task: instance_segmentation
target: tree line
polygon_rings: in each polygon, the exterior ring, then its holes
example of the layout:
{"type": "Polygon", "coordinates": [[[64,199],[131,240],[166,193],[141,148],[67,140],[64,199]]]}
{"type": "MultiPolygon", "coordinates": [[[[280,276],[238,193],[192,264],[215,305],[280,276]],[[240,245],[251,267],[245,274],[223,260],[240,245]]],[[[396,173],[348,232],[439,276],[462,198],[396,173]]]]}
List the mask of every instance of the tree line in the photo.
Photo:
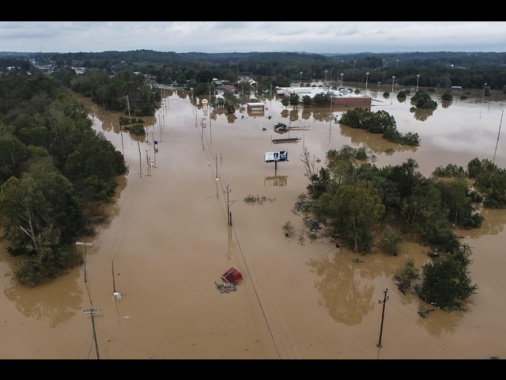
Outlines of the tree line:
{"type": "Polygon", "coordinates": [[[127,174],[127,167],[123,156],[104,135],[94,130],[88,116],[89,112],[59,81],[45,74],[34,72],[29,75],[25,73],[0,74],[0,224],[3,238],[8,242],[7,251],[18,258],[14,272],[14,280],[28,286],[34,286],[51,280],[78,263],[75,242],[79,236],[90,236],[94,234],[94,227],[106,217],[102,206],[112,200],[117,187],[116,176],[127,174]]]}
{"type": "Polygon", "coordinates": [[[108,75],[113,75],[121,71],[127,71],[150,76],[157,84],[177,84],[195,88],[199,85],[207,85],[203,93],[207,92],[214,78],[226,81],[235,85],[243,74],[257,80],[257,91],[264,93],[276,86],[286,87],[295,82],[310,83],[317,81],[382,84],[395,82],[404,87],[448,88],[452,86],[461,86],[465,89],[483,89],[486,83],[493,90],[506,90],[506,53],[482,52],[437,52],[330,54],[316,54],[285,52],[251,53],[186,53],[160,52],[148,50],[122,51],[110,51],[98,53],[44,53],[40,52],[28,53],[11,53],[7,56],[0,55],[0,71],[15,68],[26,71],[31,66],[49,66],[52,72],[79,67],[104,71],[108,75]]]}

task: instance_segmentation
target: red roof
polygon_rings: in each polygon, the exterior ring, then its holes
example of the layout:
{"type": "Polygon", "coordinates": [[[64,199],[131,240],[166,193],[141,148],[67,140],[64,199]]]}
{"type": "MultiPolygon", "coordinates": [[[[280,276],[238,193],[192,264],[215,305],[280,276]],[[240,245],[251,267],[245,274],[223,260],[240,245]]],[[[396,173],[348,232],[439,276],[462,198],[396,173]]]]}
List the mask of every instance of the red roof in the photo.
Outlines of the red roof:
{"type": "Polygon", "coordinates": [[[235,283],[240,281],[243,279],[242,275],[239,270],[234,267],[232,267],[222,275],[221,278],[226,281],[230,283],[235,283]]]}

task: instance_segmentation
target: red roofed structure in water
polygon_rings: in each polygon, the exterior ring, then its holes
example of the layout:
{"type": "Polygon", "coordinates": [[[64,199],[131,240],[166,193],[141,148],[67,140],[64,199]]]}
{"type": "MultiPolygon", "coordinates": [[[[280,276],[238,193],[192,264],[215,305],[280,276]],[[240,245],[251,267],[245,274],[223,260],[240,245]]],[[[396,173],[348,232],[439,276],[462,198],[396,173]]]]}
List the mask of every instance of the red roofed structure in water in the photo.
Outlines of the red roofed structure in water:
{"type": "Polygon", "coordinates": [[[224,273],[221,277],[224,281],[231,283],[236,283],[242,280],[244,278],[243,277],[240,271],[234,267],[232,267],[224,273]]]}

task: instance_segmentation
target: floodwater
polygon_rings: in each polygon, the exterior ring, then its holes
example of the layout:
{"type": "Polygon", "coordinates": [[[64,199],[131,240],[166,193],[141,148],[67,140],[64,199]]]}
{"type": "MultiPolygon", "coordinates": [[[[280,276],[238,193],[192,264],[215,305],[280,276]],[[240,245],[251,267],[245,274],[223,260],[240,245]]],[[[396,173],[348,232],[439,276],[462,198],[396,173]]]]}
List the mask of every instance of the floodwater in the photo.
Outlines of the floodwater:
{"type": "Polygon", "coordinates": [[[504,103],[500,98],[482,100],[480,95],[442,106],[438,93],[431,95],[440,104],[436,110],[419,114],[410,112],[410,102],[382,96],[386,90],[374,85],[364,90],[373,97],[372,111],[385,110],[396,118],[398,132],[420,134],[420,147],[401,147],[365,132],[341,126],[334,121],[347,109],[292,109],[275,100],[265,100],[266,114],[254,117],[242,109],[232,118],[223,113],[207,116],[205,107],[192,105],[187,94],[161,90],[164,100],[161,109],[148,121],[147,137],[134,138],[118,129],[119,114],[108,113],[83,99],[90,107],[94,124],[125,156],[129,170],[109,211],[112,219],[93,237],[82,240],[91,245],[78,247],[86,263],[48,285],[30,289],[11,284],[14,261],[0,245],[1,296],[0,357],[6,359],[482,359],[506,358],[506,302],[502,292],[506,287],[505,225],[506,210],[482,210],[486,223],[478,230],[457,232],[473,251],[470,275],[478,287],[465,312],[445,312],[432,308],[410,293],[404,294],[397,289],[394,277],[411,257],[419,267],[428,261],[427,248],[405,241],[397,257],[378,252],[363,256],[339,247],[325,235],[314,240],[308,236],[301,216],[293,207],[308,183],[301,157],[304,148],[323,165],[326,151],[348,145],[356,148],[366,146],[376,165],[397,165],[413,157],[423,175],[429,176],[437,166],[452,163],[465,167],[474,157],[492,159],[499,167],[506,167],[506,141],[499,139],[504,103]],[[215,283],[222,283],[221,275],[233,266],[240,270],[243,276],[235,291],[220,293],[215,283]],[[288,150],[289,162],[264,163],[264,152],[288,150]],[[310,128],[279,135],[272,128],[278,122],[310,128]],[[301,137],[298,143],[272,144],[272,138],[301,137]],[[289,221],[294,227],[294,237],[285,237],[283,227],[289,221]],[[245,203],[247,197],[257,198],[258,202],[245,203]],[[429,311],[425,319],[417,311],[429,311]]]}

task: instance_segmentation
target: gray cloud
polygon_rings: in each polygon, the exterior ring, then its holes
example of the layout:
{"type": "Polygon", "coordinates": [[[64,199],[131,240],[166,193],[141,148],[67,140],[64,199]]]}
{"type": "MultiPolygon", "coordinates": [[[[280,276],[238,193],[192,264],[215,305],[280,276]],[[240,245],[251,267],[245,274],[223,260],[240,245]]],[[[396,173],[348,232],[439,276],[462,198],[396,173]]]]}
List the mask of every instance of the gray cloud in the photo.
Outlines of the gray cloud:
{"type": "Polygon", "coordinates": [[[148,50],[181,52],[251,52],[292,51],[314,53],[353,53],[368,52],[375,53],[398,52],[456,51],[479,52],[503,52],[506,48],[506,22],[484,22],[480,21],[454,22],[388,22],[384,21],[362,22],[306,22],[302,21],[258,22],[209,21],[199,22],[155,22],[149,21],[127,22],[118,21],[106,22],[80,22],[58,21],[54,22],[0,22],[0,50],[19,52],[100,52],[112,50],[123,51],[144,49],[148,50]]]}

